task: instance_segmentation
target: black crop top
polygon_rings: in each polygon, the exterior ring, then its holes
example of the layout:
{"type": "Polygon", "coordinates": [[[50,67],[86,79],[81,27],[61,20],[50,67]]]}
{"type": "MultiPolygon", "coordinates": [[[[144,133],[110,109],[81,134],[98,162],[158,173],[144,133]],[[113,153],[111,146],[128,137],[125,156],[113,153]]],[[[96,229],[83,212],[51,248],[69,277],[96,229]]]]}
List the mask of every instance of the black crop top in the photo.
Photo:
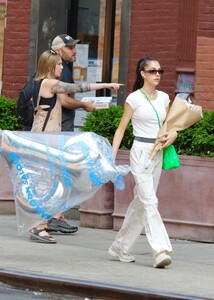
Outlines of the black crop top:
{"type": "MultiPolygon", "coordinates": [[[[48,98],[40,97],[39,104],[40,105],[46,105],[51,106],[52,103],[52,109],[53,109],[56,103],[56,96],[58,95],[54,94],[52,97],[48,98]]],[[[37,99],[41,85],[41,84],[43,80],[41,80],[37,82],[33,82],[36,84],[34,84],[33,97],[33,102],[35,108],[37,105],[37,99]]],[[[44,111],[48,111],[49,110],[49,106],[48,108],[43,109],[44,111]]]]}
{"type": "MultiPolygon", "coordinates": [[[[40,105],[46,105],[50,106],[53,100],[53,105],[52,107],[53,109],[56,103],[56,96],[58,95],[54,94],[52,97],[48,98],[40,97],[39,104],[40,105]]],[[[42,109],[45,111],[48,111],[49,109],[49,107],[47,108],[42,109]]]]}

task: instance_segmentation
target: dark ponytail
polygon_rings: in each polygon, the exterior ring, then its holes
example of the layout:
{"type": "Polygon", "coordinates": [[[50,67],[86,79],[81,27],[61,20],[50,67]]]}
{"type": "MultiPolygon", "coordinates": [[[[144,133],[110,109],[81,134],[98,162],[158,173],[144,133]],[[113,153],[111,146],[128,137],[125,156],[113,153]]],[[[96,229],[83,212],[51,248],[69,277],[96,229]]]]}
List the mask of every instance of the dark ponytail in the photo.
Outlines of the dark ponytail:
{"type": "Polygon", "coordinates": [[[133,86],[133,92],[137,90],[138,89],[142,88],[144,84],[144,79],[141,74],[140,72],[144,70],[146,69],[144,69],[147,64],[152,61],[157,61],[157,59],[153,57],[146,57],[141,59],[140,59],[137,64],[136,71],[136,78],[135,82],[133,86]]]}

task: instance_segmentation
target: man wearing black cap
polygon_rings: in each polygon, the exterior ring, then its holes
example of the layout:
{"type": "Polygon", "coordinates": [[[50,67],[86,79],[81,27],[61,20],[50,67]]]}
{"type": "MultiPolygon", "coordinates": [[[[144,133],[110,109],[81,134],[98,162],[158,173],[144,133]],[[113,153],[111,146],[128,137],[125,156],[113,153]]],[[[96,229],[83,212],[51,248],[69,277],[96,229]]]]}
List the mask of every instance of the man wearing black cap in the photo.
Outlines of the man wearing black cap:
{"type": "MultiPolygon", "coordinates": [[[[55,37],[52,43],[51,49],[60,55],[62,59],[63,68],[61,78],[60,80],[64,82],[73,83],[72,70],[72,65],[75,60],[76,62],[76,50],[75,46],[81,41],[73,38],[66,34],[62,34],[55,37]]],[[[67,95],[61,94],[57,97],[59,97],[63,107],[62,110],[62,131],[74,131],[74,127],[75,109],[78,108],[82,108],[88,112],[95,110],[95,106],[92,101],[82,102],[78,100],[74,99],[74,94],[67,95]]]]}

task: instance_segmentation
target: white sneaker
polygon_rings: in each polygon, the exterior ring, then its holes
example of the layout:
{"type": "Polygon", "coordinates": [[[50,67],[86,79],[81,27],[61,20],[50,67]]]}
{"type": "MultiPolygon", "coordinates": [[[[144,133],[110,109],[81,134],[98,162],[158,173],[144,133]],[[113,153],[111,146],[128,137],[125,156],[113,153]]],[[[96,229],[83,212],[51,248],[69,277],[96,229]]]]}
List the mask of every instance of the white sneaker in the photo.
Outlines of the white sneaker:
{"type": "Polygon", "coordinates": [[[114,244],[112,244],[108,251],[108,254],[114,257],[116,257],[122,262],[126,262],[128,263],[133,262],[135,261],[135,257],[134,256],[129,254],[130,253],[124,253],[121,249],[117,248],[114,244]]]}
{"type": "Polygon", "coordinates": [[[155,260],[153,267],[156,268],[164,268],[166,266],[170,265],[172,262],[171,257],[164,252],[159,253],[156,257],[155,255],[154,261],[155,260]]]}

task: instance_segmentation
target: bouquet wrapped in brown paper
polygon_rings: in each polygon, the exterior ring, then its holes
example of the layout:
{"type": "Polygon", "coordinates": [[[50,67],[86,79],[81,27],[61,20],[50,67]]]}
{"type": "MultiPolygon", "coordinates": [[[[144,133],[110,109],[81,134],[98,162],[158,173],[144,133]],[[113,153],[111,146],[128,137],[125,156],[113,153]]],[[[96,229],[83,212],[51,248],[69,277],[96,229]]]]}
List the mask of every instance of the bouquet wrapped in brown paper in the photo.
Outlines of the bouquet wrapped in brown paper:
{"type": "Polygon", "coordinates": [[[188,128],[194,124],[198,121],[203,118],[202,110],[201,106],[188,103],[187,101],[180,98],[176,96],[169,110],[165,121],[163,125],[160,129],[152,152],[150,156],[151,161],[155,156],[158,151],[162,149],[162,144],[159,140],[159,138],[165,134],[166,132],[175,131],[181,131],[188,128]]]}

